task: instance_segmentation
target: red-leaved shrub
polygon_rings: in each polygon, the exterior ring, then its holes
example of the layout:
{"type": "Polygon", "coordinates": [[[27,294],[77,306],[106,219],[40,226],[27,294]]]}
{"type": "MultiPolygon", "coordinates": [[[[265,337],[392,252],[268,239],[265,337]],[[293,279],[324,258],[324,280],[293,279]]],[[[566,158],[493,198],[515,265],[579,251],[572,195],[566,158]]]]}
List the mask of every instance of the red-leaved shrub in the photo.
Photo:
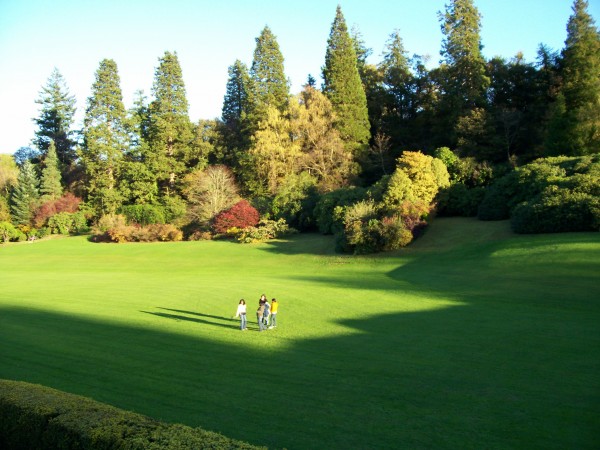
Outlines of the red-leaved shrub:
{"type": "Polygon", "coordinates": [[[257,225],[260,218],[259,212],[245,200],[241,200],[230,208],[218,214],[214,219],[213,226],[214,231],[218,233],[225,233],[232,228],[244,228],[257,225]]]}
{"type": "Polygon", "coordinates": [[[82,200],[71,193],[66,193],[58,199],[45,202],[36,210],[34,218],[34,224],[37,229],[45,225],[50,217],[62,212],[73,213],[77,212],[80,204],[82,200]]]}

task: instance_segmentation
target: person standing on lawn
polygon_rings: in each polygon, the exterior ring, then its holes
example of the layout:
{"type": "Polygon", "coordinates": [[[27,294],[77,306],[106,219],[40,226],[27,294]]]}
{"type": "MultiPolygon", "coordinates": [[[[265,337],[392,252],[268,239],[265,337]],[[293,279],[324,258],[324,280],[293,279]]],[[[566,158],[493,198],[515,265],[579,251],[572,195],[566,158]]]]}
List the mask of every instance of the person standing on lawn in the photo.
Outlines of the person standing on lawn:
{"type": "Polygon", "coordinates": [[[271,321],[271,325],[269,328],[271,329],[277,326],[277,319],[276,321],[278,309],[278,303],[277,301],[274,297],[271,302],[271,307],[270,311],[271,315],[270,314],[271,321]]]}
{"type": "Polygon", "coordinates": [[[259,306],[256,313],[257,315],[257,322],[259,326],[259,332],[261,332],[265,330],[265,326],[263,321],[265,305],[261,297],[261,300],[259,300],[259,306]]]}
{"type": "Polygon", "coordinates": [[[270,305],[267,299],[265,297],[264,306],[265,306],[263,320],[265,327],[268,327],[269,325],[270,309],[270,305]]]}
{"type": "Polygon", "coordinates": [[[246,303],[244,299],[240,299],[237,310],[235,318],[240,317],[240,329],[243,331],[247,329],[246,310],[246,303]]]}

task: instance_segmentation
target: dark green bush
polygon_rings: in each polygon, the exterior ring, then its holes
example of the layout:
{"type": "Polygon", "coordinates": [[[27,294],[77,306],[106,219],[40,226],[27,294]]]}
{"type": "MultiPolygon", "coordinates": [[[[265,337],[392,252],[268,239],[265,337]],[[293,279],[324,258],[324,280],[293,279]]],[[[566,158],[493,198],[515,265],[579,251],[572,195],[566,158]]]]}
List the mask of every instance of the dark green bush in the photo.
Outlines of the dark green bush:
{"type": "Polygon", "coordinates": [[[469,188],[463,183],[455,183],[438,195],[438,204],[437,211],[439,215],[448,216],[453,216],[472,217],[477,215],[478,208],[484,197],[486,190],[482,187],[469,188]]]}
{"type": "Polygon", "coordinates": [[[258,447],[198,428],[163,423],[141,415],[126,411],[79,396],[38,385],[8,380],[0,380],[0,448],[15,450],[56,449],[126,449],[130,450],[163,449],[256,449],[265,447],[258,447]]]}
{"type": "Polygon", "coordinates": [[[511,226],[516,233],[546,233],[580,231],[599,231],[600,219],[600,197],[579,192],[575,192],[555,186],[549,186],[542,194],[530,201],[522,203],[515,208],[511,220],[511,226]]]}
{"type": "Polygon", "coordinates": [[[592,193],[597,187],[600,176],[600,155],[580,157],[558,157],[539,159],[515,170],[499,179],[488,188],[485,196],[479,207],[478,216],[481,220],[499,220],[508,219],[517,205],[526,201],[530,202],[544,191],[549,185],[555,185],[569,187],[575,191],[588,192],[592,193]]]}

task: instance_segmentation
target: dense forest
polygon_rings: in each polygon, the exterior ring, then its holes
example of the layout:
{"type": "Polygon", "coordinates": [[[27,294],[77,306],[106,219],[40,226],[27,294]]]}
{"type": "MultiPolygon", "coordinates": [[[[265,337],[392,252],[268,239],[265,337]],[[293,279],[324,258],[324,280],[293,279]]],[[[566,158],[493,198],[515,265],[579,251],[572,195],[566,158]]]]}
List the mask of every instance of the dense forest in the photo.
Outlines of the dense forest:
{"type": "Polygon", "coordinates": [[[539,45],[536,62],[526,62],[521,55],[487,60],[481,54],[480,15],[473,0],[451,0],[438,18],[443,35],[440,65],[429,70],[424,57],[408,53],[399,31],[392,31],[379,64],[366,63],[370,53],[357,29],[348,30],[341,8],[337,8],[325,49],[321,87],[310,74],[302,91],[291,95],[277,38],[268,25],[259,34],[250,66],[237,59],[229,68],[221,119],[190,122],[184,79],[176,52],[166,52],[158,60],[150,99],[140,91],[131,110],[124,107],[117,64],[108,58],[100,62],[85,110],[82,130],[74,129],[75,101],[58,69],[51,74],[37,101],[41,105],[31,146],[0,158],[0,232],[4,241],[30,239],[53,233],[93,231],[96,239],[118,241],[205,239],[227,236],[246,242],[267,239],[294,230],[334,233],[339,250],[361,253],[393,249],[409,244],[434,214],[477,216],[484,220],[511,219],[516,232],[599,230],[600,222],[600,34],[584,0],[575,0],[567,25],[567,37],[562,51],[539,45]]]}

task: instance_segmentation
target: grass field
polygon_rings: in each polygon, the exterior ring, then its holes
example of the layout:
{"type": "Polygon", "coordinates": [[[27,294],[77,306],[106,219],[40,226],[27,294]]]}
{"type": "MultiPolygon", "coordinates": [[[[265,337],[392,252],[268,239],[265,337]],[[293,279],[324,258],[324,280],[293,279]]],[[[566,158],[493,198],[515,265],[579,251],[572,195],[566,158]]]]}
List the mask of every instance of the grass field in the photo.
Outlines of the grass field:
{"type": "Polygon", "coordinates": [[[513,448],[600,448],[600,233],[523,236],[512,235],[506,222],[486,223],[468,219],[437,219],[422,238],[406,250],[368,258],[334,255],[331,238],[317,235],[298,235],[287,241],[248,245],[225,242],[195,242],[140,244],[94,244],[81,237],[0,246],[0,377],[38,383],[92,398],[170,422],[185,423],[272,448],[307,449],[446,448],[450,449],[513,448]],[[242,333],[233,317],[239,298],[247,299],[252,312],[261,292],[280,301],[279,327],[259,334],[251,313],[250,330],[242,333]]]}

